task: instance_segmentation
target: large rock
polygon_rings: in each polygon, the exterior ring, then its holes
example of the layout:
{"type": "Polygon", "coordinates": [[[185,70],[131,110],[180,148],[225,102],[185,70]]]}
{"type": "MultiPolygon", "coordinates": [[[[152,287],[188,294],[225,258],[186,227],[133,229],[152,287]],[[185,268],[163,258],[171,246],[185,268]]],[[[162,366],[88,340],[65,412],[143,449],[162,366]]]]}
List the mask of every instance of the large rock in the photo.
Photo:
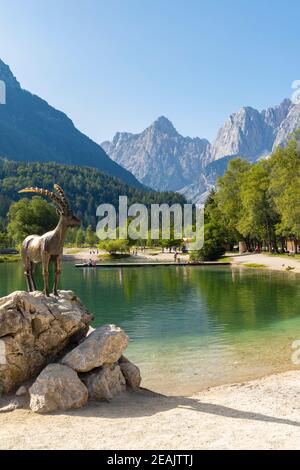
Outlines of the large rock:
{"type": "Polygon", "coordinates": [[[104,400],[110,401],[112,398],[120,393],[125,392],[126,388],[126,382],[124,377],[118,364],[113,364],[98,368],[91,372],[85,374],[81,374],[80,377],[87,387],[90,399],[101,400],[106,399],[104,400]]]}
{"type": "Polygon", "coordinates": [[[41,292],[30,293],[18,291],[0,299],[0,394],[14,390],[26,380],[36,377],[45,365],[56,360],[72,343],[78,344],[78,341],[86,335],[92,317],[78,298],[70,291],[59,291],[59,297],[47,297],[41,292]]]}
{"type": "Polygon", "coordinates": [[[35,412],[44,413],[59,410],[66,410],[74,408],[79,408],[85,405],[88,399],[88,392],[86,387],[80,380],[75,371],[66,366],[59,364],[49,364],[41,373],[29,390],[30,396],[30,408],[35,412]]]}
{"type": "Polygon", "coordinates": [[[87,372],[106,364],[112,364],[118,361],[128,344],[128,337],[122,329],[114,325],[104,325],[91,333],[80,345],[75,348],[64,357],[61,362],[79,372],[87,372]]]}
{"type": "Polygon", "coordinates": [[[135,390],[137,390],[140,386],[141,382],[141,378],[140,369],[126,358],[123,355],[119,360],[119,366],[128,386],[129,387],[135,390]]]}

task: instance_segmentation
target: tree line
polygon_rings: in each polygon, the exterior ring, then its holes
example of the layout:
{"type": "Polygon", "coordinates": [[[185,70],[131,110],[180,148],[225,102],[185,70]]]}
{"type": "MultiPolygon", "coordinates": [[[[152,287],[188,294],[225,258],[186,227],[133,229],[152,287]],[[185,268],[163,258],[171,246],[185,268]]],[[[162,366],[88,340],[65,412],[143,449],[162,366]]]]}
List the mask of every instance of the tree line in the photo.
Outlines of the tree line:
{"type": "MultiPolygon", "coordinates": [[[[230,161],[224,176],[219,178],[217,182],[216,190],[211,193],[206,203],[205,218],[205,233],[212,233],[216,240],[216,246],[220,243],[231,246],[243,240],[249,252],[256,249],[266,249],[271,252],[286,252],[288,239],[294,240],[296,248],[300,238],[300,131],[297,131],[285,148],[277,148],[270,157],[253,164],[239,158],[230,161]]],[[[207,242],[213,237],[206,237],[207,242]]]]}
{"type": "Polygon", "coordinates": [[[145,187],[144,190],[137,189],[126,184],[121,181],[95,169],[86,167],[63,165],[55,163],[28,163],[11,161],[0,157],[0,247],[14,243],[18,243],[27,235],[31,233],[40,234],[54,227],[57,222],[57,216],[53,207],[49,202],[38,197],[20,197],[17,191],[28,186],[37,186],[52,190],[54,182],[60,184],[63,188],[70,202],[73,212],[81,219],[82,227],[78,235],[70,234],[78,237],[78,240],[82,239],[82,232],[89,227],[94,231],[97,223],[96,210],[99,204],[108,203],[118,207],[119,195],[124,195],[128,197],[128,204],[139,203],[144,204],[148,207],[155,203],[159,204],[166,203],[171,205],[175,203],[184,204],[186,201],[184,197],[176,193],[170,192],[156,192],[145,187]]]}

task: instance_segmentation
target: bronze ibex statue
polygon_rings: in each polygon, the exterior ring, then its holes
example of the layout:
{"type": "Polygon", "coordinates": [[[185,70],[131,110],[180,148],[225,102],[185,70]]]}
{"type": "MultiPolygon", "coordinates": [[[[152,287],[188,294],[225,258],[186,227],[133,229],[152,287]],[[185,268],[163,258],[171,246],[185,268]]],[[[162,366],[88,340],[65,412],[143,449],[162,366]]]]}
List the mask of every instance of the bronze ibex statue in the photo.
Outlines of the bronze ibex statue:
{"type": "Polygon", "coordinates": [[[49,297],[49,288],[48,284],[49,270],[49,262],[53,260],[55,267],[55,277],[53,291],[54,296],[58,296],[57,290],[59,277],[61,270],[61,258],[63,251],[63,247],[68,228],[80,225],[80,221],[77,217],[73,215],[68,202],[62,189],[59,185],[54,184],[55,193],[42,188],[31,187],[20,190],[19,193],[28,193],[28,192],[40,194],[49,197],[55,203],[59,217],[59,221],[55,229],[46,233],[42,236],[36,235],[31,235],[27,236],[22,245],[22,257],[28,289],[29,292],[36,290],[36,286],[33,274],[35,265],[40,263],[42,264],[44,285],[44,293],[49,297]]]}

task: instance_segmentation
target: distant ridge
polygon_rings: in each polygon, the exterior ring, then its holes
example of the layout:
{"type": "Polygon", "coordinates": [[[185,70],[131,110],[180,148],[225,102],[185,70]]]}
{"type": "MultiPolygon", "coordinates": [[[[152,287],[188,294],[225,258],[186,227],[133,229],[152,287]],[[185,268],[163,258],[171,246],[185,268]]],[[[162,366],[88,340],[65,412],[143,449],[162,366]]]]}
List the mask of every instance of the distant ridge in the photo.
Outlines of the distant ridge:
{"type": "Polygon", "coordinates": [[[54,162],[93,167],[136,187],[141,187],[141,183],[129,172],[110,159],[100,146],[78,130],[70,119],[62,112],[55,109],[42,99],[21,88],[20,84],[14,76],[7,64],[0,60],[0,79],[6,83],[6,105],[0,105],[0,155],[9,159],[30,162],[28,161],[54,162]]]}

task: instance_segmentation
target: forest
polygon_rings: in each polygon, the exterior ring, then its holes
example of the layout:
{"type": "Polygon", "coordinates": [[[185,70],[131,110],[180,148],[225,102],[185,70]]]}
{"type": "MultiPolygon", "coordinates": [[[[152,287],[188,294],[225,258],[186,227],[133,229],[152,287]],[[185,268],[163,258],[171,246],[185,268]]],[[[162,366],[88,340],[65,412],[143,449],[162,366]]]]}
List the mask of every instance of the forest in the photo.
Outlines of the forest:
{"type": "Polygon", "coordinates": [[[14,221],[18,225],[20,232],[19,237],[15,232],[16,226],[11,229],[18,239],[36,226],[38,233],[45,229],[49,229],[56,220],[55,212],[45,206],[49,201],[43,203],[39,197],[25,197],[18,194],[19,190],[25,187],[32,186],[41,187],[52,190],[53,184],[57,183],[62,186],[69,200],[73,211],[81,219],[83,230],[89,226],[95,229],[97,221],[96,216],[96,208],[103,203],[109,203],[117,207],[119,195],[127,195],[129,205],[137,202],[148,206],[153,203],[184,204],[186,201],[184,197],[176,193],[168,192],[155,192],[148,188],[138,189],[123,183],[121,180],[107,175],[99,170],[87,167],[63,165],[55,163],[23,163],[0,158],[0,246],[8,243],[6,235],[7,227],[18,214],[18,220],[14,221]],[[47,212],[49,218],[45,217],[47,212]],[[29,229],[29,218],[31,221],[29,229]],[[17,206],[13,204],[19,202],[17,206]]]}
{"type": "Polygon", "coordinates": [[[253,164],[239,158],[230,161],[224,176],[219,178],[217,182],[216,190],[211,193],[207,201],[205,210],[206,232],[214,230],[215,236],[228,246],[244,241],[248,250],[265,249],[271,252],[285,251],[288,238],[294,240],[297,248],[300,238],[300,131],[297,131],[285,148],[278,147],[270,157],[253,164]]]}

